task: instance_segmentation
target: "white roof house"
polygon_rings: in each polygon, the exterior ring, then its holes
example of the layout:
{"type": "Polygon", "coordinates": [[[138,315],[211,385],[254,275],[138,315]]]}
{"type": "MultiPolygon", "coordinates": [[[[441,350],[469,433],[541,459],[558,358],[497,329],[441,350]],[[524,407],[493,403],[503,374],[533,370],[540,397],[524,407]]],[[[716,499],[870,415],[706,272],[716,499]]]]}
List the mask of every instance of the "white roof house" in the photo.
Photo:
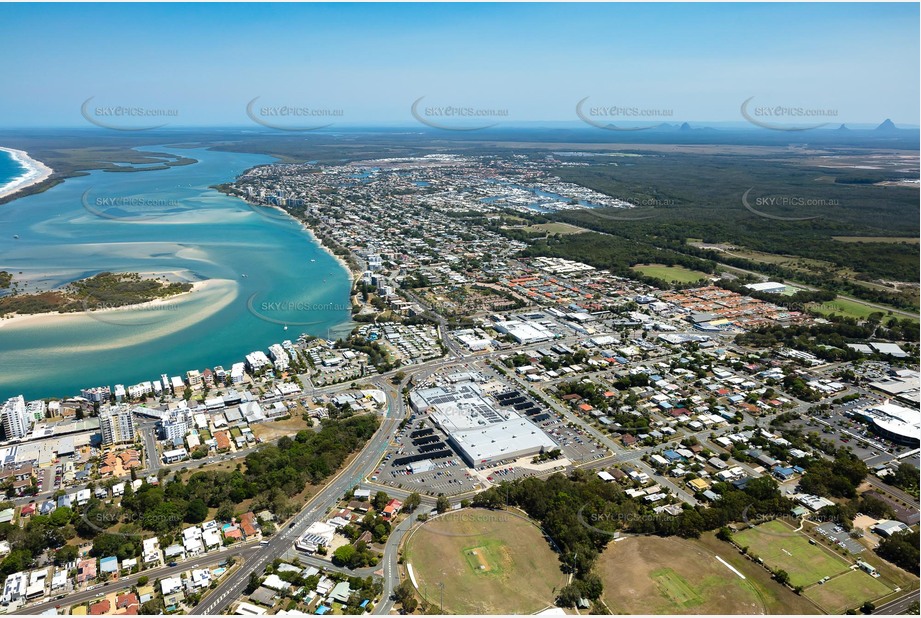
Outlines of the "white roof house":
{"type": "Polygon", "coordinates": [[[179,577],[167,577],[160,580],[161,590],[162,594],[167,595],[181,591],[183,587],[182,579],[179,577]]]}

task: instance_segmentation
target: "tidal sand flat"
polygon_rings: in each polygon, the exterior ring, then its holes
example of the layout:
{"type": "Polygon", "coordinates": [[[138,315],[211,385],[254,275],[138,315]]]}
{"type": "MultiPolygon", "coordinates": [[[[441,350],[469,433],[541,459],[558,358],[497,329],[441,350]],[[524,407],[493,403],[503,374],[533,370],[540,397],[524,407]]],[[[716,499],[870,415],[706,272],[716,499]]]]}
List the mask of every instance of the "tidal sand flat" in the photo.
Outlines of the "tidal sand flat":
{"type": "Polygon", "coordinates": [[[245,354],[303,333],[336,336],[349,331],[349,273],[296,220],[265,215],[239,200],[209,188],[234,177],[251,167],[273,161],[269,156],[152,146],[141,150],[170,153],[198,160],[191,165],[131,174],[97,172],[67,181],[41,194],[23,197],[0,207],[0,227],[9,233],[0,238],[0,270],[10,271],[25,292],[58,287],[102,271],[169,274],[171,279],[196,283],[193,292],[163,301],[160,307],[135,307],[96,313],[19,319],[0,328],[0,399],[22,393],[28,398],[76,395],[82,387],[132,383],[240,361],[245,354]]]}

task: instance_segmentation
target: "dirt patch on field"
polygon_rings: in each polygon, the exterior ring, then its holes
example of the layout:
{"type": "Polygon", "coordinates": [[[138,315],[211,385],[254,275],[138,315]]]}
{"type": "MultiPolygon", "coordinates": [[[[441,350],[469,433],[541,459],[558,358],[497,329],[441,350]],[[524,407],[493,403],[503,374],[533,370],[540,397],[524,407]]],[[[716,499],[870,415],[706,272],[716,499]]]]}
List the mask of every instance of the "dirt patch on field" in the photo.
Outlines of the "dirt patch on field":
{"type": "Polygon", "coordinates": [[[474,548],[467,551],[468,556],[470,556],[472,562],[475,566],[475,570],[479,572],[489,572],[493,570],[486,556],[486,549],[482,547],[478,548],[474,548]]]}

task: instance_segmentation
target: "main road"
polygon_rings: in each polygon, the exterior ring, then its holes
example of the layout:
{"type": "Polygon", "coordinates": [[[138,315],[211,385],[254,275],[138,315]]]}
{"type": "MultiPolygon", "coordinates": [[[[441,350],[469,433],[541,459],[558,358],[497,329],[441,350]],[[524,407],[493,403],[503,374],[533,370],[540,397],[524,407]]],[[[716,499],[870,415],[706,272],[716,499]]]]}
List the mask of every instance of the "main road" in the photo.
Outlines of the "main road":
{"type": "MultiPolygon", "coordinates": [[[[315,521],[324,515],[349,490],[358,484],[376,468],[406,414],[401,392],[402,388],[409,379],[408,374],[398,386],[387,383],[382,375],[371,382],[386,393],[388,403],[387,410],[379,428],[355,458],[343,469],[324,485],[284,527],[255,553],[247,563],[228,577],[205,597],[191,613],[196,614],[220,614],[241,595],[247,584],[251,572],[261,573],[267,563],[287,552],[299,536],[315,521]]],[[[414,370],[424,369],[420,366],[414,370]]]]}

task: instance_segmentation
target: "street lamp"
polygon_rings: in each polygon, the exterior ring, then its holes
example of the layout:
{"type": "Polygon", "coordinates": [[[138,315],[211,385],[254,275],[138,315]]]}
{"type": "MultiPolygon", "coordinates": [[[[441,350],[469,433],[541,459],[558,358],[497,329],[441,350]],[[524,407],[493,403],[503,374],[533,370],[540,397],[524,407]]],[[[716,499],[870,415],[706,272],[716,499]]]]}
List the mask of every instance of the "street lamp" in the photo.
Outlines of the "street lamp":
{"type": "Polygon", "coordinates": [[[440,613],[444,615],[443,604],[444,586],[444,582],[442,581],[443,582],[439,582],[440,592],[440,613]]]}

